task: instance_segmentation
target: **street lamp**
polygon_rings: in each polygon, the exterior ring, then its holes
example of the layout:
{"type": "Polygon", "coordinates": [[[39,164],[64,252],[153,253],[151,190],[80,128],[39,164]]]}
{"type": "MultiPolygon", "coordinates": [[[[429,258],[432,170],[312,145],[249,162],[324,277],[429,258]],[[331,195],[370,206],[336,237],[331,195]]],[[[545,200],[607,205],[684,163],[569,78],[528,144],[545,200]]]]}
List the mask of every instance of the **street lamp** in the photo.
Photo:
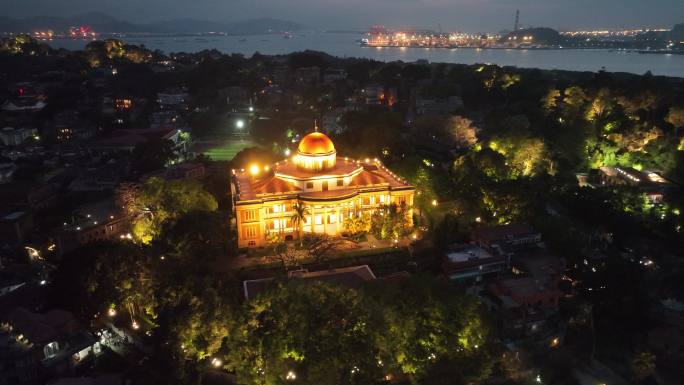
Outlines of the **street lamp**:
{"type": "Polygon", "coordinates": [[[222,366],[222,360],[221,360],[217,358],[213,358],[211,361],[212,367],[213,365],[216,369],[217,368],[222,366]]]}
{"type": "Polygon", "coordinates": [[[286,376],[286,380],[288,380],[292,381],[296,379],[296,375],[294,371],[289,371],[286,376]]]}
{"type": "Polygon", "coordinates": [[[109,317],[113,317],[116,316],[117,312],[115,308],[111,307],[108,310],[108,315],[109,317]]]}
{"type": "Polygon", "coordinates": [[[134,320],[131,325],[134,330],[138,330],[140,327],[138,323],[134,320]]]}
{"type": "Polygon", "coordinates": [[[244,120],[238,119],[235,124],[236,128],[241,129],[243,129],[245,125],[245,124],[244,120]]]}

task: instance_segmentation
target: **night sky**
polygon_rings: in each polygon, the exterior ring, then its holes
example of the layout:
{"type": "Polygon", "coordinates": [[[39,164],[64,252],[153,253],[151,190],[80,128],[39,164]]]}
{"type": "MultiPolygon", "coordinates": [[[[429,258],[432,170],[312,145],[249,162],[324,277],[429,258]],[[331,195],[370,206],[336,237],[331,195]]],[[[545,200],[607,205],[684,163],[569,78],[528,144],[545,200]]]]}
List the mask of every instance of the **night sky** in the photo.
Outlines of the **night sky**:
{"type": "Polygon", "coordinates": [[[637,27],[670,27],[674,24],[684,22],[684,0],[0,0],[4,4],[3,13],[7,16],[20,17],[42,15],[66,16],[93,11],[101,11],[126,20],[137,22],[185,17],[218,21],[235,21],[259,17],[271,17],[300,22],[315,28],[365,28],[373,24],[383,24],[394,27],[409,26],[437,29],[440,24],[444,30],[458,30],[474,32],[495,31],[512,28],[515,10],[521,9],[521,26],[549,26],[559,29],[637,27]]]}

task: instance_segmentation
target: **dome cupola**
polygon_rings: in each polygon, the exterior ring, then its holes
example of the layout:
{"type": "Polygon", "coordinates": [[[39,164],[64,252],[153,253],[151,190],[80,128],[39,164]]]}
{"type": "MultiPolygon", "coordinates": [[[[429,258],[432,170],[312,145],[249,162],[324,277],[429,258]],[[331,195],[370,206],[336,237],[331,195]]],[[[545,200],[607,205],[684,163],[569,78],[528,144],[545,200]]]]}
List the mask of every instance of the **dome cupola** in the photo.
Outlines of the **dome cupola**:
{"type": "Polygon", "coordinates": [[[336,161],[336,151],[333,143],[327,135],[317,131],[317,126],[316,131],[308,134],[301,139],[295,159],[298,168],[309,171],[324,171],[334,168],[336,161]]]}

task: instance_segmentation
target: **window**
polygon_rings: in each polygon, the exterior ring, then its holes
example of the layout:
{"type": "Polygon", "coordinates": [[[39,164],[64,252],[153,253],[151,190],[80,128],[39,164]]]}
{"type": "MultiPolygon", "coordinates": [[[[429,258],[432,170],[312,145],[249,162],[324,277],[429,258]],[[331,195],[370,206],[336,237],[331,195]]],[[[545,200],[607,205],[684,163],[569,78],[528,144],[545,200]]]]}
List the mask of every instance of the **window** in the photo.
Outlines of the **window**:
{"type": "Polygon", "coordinates": [[[337,186],[340,187],[344,186],[344,181],[342,179],[338,179],[337,182],[337,186]]]}
{"type": "Polygon", "coordinates": [[[249,225],[247,226],[243,226],[243,239],[252,239],[257,237],[258,231],[258,225],[249,225]]]}
{"type": "Polygon", "coordinates": [[[330,214],[332,215],[328,215],[328,224],[333,224],[337,223],[337,216],[334,214],[330,214]]]}
{"type": "Polygon", "coordinates": [[[48,359],[54,357],[59,351],[59,346],[57,342],[51,342],[44,347],[44,354],[46,359],[48,359]]]}
{"type": "Polygon", "coordinates": [[[308,189],[312,189],[314,187],[314,183],[312,182],[307,182],[306,184],[306,188],[308,189]]]}
{"type": "Polygon", "coordinates": [[[253,221],[257,220],[258,216],[258,210],[254,209],[250,210],[247,210],[243,211],[243,221],[253,221]]]}
{"type": "Polygon", "coordinates": [[[316,215],[314,219],[314,223],[317,225],[323,224],[322,223],[322,216],[320,215],[316,215]]]}
{"type": "Polygon", "coordinates": [[[248,246],[255,246],[256,244],[256,242],[254,241],[249,241],[248,244],[248,246]]]}

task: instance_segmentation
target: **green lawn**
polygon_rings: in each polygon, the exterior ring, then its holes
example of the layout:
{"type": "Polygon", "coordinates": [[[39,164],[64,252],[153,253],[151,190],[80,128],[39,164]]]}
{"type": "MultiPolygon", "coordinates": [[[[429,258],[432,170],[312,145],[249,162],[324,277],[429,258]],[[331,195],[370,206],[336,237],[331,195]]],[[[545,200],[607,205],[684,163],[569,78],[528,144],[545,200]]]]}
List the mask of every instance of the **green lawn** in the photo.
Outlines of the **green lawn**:
{"type": "Polygon", "coordinates": [[[217,144],[216,146],[209,146],[201,152],[207,156],[211,159],[217,161],[228,161],[232,160],[235,155],[245,148],[250,147],[254,145],[251,141],[228,141],[221,144],[217,144]]]}

